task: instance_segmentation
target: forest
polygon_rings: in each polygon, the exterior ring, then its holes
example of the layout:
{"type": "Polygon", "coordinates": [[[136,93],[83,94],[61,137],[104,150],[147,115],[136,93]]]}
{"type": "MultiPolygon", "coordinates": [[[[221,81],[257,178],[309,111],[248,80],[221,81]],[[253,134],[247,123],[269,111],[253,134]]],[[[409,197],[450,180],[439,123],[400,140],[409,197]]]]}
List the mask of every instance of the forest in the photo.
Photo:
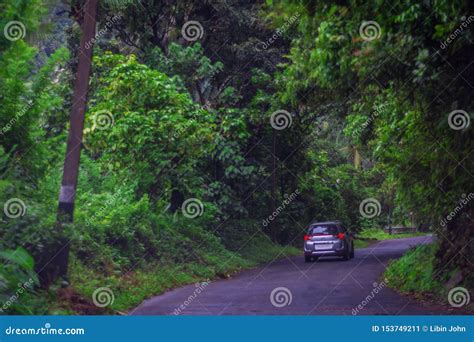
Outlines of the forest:
{"type": "Polygon", "coordinates": [[[95,37],[85,45],[93,53],[73,222],[58,226],[58,205],[81,41],[85,0],[0,0],[0,232],[0,314],[123,314],[151,296],[182,285],[230,277],[238,271],[290,255],[301,255],[303,237],[311,221],[341,220],[357,238],[380,233],[388,226],[416,227],[419,233],[434,234],[435,243],[418,247],[386,271],[392,286],[405,293],[444,299],[448,288],[457,285],[474,290],[474,162],[473,106],[474,91],[474,3],[467,0],[390,1],[328,0],[235,1],[99,0],[95,37]],[[64,247],[67,251],[67,273],[56,277],[52,261],[64,247]],[[110,289],[114,302],[105,308],[92,299],[100,288],[110,289]]]}

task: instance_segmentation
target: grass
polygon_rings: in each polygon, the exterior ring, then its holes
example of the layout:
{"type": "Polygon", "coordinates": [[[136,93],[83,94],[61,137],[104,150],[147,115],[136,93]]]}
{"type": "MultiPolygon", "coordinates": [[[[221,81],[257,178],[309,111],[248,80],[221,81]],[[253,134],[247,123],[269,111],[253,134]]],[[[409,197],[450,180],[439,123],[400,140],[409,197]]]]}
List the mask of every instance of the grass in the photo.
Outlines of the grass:
{"type": "Polygon", "coordinates": [[[358,238],[372,240],[386,240],[391,239],[406,238],[426,235],[426,233],[419,233],[421,232],[411,233],[394,234],[390,235],[384,230],[376,228],[371,228],[369,229],[365,229],[359,233],[357,235],[358,238]]]}
{"type": "Polygon", "coordinates": [[[354,241],[354,247],[357,248],[365,248],[369,246],[370,244],[370,242],[366,240],[356,239],[354,241]]]}
{"type": "MultiPolygon", "coordinates": [[[[391,262],[384,272],[384,276],[389,286],[400,293],[408,295],[412,295],[417,298],[432,301],[438,304],[440,303],[449,304],[449,294],[451,289],[462,287],[466,289],[472,288],[472,284],[466,278],[462,283],[448,286],[450,279],[459,272],[459,269],[450,267],[448,264],[441,274],[435,267],[436,257],[436,253],[439,247],[436,243],[427,245],[420,245],[410,250],[400,258],[391,262]]],[[[474,313],[474,305],[468,303],[467,306],[458,309],[457,313],[474,313]]]]}
{"type": "MultiPolygon", "coordinates": [[[[191,261],[185,264],[163,263],[156,263],[139,268],[124,275],[120,274],[106,276],[99,274],[76,260],[72,263],[71,279],[74,289],[81,296],[86,299],[91,299],[95,290],[101,287],[107,287],[112,290],[114,297],[113,303],[104,311],[99,313],[127,312],[140,304],[143,300],[174,288],[203,281],[209,281],[220,278],[227,278],[240,270],[250,268],[286,255],[298,255],[302,252],[294,247],[288,246],[284,247],[273,244],[266,238],[259,236],[249,243],[241,250],[231,253],[231,257],[224,260],[222,257],[210,254],[205,256],[206,264],[191,261]]],[[[66,306],[71,305],[65,302],[66,306]]]]}
{"type": "Polygon", "coordinates": [[[184,232],[188,235],[182,235],[183,240],[201,241],[200,245],[191,251],[184,249],[173,240],[167,241],[160,245],[161,251],[160,257],[138,258],[129,263],[117,250],[105,251],[101,258],[85,258],[77,252],[85,252],[78,247],[70,252],[70,258],[68,274],[70,286],[60,286],[65,284],[58,280],[47,289],[35,289],[34,293],[26,293],[10,308],[10,312],[17,314],[44,315],[86,315],[126,313],[137,306],[144,300],[178,287],[199,282],[227,278],[243,269],[251,268],[285,256],[300,255],[302,250],[291,246],[281,246],[274,243],[263,234],[242,234],[232,240],[236,245],[226,247],[217,239],[197,228],[193,230],[187,228],[184,232]],[[101,293],[97,301],[101,303],[100,299],[108,303],[104,309],[94,304],[94,293],[101,293]]]}
{"type": "Polygon", "coordinates": [[[382,229],[378,228],[369,228],[363,230],[357,234],[357,238],[354,240],[354,244],[355,248],[365,248],[369,246],[374,242],[392,239],[408,238],[413,237],[426,235],[426,233],[419,233],[421,232],[411,233],[394,234],[390,235],[382,229]]]}
{"type": "Polygon", "coordinates": [[[422,245],[410,250],[401,258],[391,262],[384,274],[387,279],[390,286],[403,293],[431,293],[440,294],[442,291],[442,285],[434,278],[434,269],[435,253],[437,249],[437,244],[431,244],[427,245],[422,245]]]}

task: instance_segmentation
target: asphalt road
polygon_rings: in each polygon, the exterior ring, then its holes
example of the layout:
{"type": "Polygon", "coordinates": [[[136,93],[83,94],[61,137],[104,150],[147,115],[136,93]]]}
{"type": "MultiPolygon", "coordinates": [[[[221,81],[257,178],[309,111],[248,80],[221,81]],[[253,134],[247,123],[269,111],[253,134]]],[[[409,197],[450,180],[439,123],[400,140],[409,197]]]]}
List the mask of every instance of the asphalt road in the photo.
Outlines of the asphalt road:
{"type": "Polygon", "coordinates": [[[355,258],[345,262],[337,258],[324,258],[312,263],[305,263],[302,256],[279,259],[258,268],[241,272],[230,279],[213,281],[206,285],[189,285],[146,300],[130,313],[134,315],[264,315],[395,315],[446,314],[446,307],[418,302],[411,298],[400,295],[387,287],[381,275],[390,259],[398,258],[409,248],[419,244],[432,242],[430,236],[382,241],[368,248],[356,250],[355,258]]]}

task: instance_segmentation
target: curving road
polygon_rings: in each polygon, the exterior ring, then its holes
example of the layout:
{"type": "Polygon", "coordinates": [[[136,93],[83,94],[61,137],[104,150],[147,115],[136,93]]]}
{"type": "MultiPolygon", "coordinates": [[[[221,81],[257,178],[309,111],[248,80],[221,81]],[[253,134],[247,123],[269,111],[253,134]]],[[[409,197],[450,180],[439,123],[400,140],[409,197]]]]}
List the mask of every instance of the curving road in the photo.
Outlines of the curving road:
{"type": "Polygon", "coordinates": [[[381,275],[390,259],[399,258],[409,247],[433,241],[429,235],[420,237],[382,241],[368,248],[358,249],[354,259],[347,261],[336,259],[325,259],[312,263],[305,263],[302,256],[279,259],[259,268],[241,272],[231,279],[213,281],[198,291],[195,285],[186,286],[146,300],[130,313],[133,315],[172,315],[177,308],[181,307],[179,314],[188,315],[344,315],[360,314],[365,315],[379,315],[446,314],[446,307],[427,305],[401,295],[386,287],[381,275]],[[270,297],[274,290],[273,303],[270,297]]]}

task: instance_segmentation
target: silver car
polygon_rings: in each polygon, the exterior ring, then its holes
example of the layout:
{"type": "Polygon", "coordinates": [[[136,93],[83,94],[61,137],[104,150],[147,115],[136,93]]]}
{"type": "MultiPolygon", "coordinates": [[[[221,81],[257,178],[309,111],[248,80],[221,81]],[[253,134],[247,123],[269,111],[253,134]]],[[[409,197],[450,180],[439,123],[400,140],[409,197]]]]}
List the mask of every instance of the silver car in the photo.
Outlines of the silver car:
{"type": "Polygon", "coordinates": [[[338,221],[329,221],[327,222],[315,222],[311,223],[305,236],[304,237],[304,250],[305,262],[310,262],[324,256],[339,256],[346,260],[354,257],[354,248],[353,235],[338,221]]]}

